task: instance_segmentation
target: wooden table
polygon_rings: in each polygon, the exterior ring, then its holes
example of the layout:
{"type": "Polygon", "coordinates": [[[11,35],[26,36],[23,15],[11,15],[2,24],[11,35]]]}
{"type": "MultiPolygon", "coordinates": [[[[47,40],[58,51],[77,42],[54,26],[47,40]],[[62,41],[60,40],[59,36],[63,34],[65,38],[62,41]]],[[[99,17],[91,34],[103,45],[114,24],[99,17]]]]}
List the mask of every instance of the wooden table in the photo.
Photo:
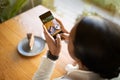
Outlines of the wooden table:
{"type": "MultiPolygon", "coordinates": [[[[45,48],[41,54],[34,57],[26,57],[19,54],[17,50],[17,46],[20,41],[25,37],[26,37],[26,33],[31,32],[35,35],[37,36],[41,36],[41,34],[43,34],[42,24],[38,16],[43,13],[49,10],[42,6],[38,6],[34,8],[15,17],[1,24],[0,25],[0,80],[31,80],[34,73],[35,73],[39,66],[41,57],[46,53],[47,48],[45,48]]],[[[62,48],[61,54],[59,60],[58,60],[53,74],[51,80],[56,77],[58,77],[64,74],[65,72],[64,67],[69,63],[73,63],[73,61],[68,54],[67,50],[67,46],[66,43],[62,42],[63,47],[62,48]]]]}

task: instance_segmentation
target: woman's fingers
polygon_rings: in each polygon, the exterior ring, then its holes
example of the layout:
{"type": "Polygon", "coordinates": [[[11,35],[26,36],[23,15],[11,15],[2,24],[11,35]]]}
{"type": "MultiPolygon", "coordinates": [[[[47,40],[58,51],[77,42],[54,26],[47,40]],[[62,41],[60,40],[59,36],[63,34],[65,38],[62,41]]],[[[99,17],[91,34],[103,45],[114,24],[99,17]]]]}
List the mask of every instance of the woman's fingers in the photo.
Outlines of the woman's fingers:
{"type": "Polygon", "coordinates": [[[59,34],[57,35],[56,40],[52,37],[45,27],[44,25],[43,27],[45,36],[47,44],[48,44],[48,47],[52,54],[58,56],[59,56],[61,48],[61,38],[59,34]]]}
{"type": "Polygon", "coordinates": [[[47,30],[45,26],[43,25],[44,34],[49,35],[50,35],[47,30]]]}
{"type": "Polygon", "coordinates": [[[57,34],[56,39],[56,50],[55,55],[58,56],[59,56],[61,48],[61,38],[59,34],[57,34]]]}
{"type": "Polygon", "coordinates": [[[43,24],[43,28],[46,40],[49,39],[50,41],[50,39],[54,41],[54,39],[47,30],[45,26],[43,24]]]}
{"type": "Polygon", "coordinates": [[[61,38],[59,34],[57,34],[56,43],[57,43],[57,47],[60,48],[61,48],[61,38]]]}
{"type": "Polygon", "coordinates": [[[61,28],[64,33],[69,33],[65,28],[61,21],[59,19],[55,18],[57,22],[61,25],[61,28]]]}
{"type": "Polygon", "coordinates": [[[69,34],[67,33],[62,33],[60,34],[63,39],[67,41],[69,40],[69,34]]]}
{"type": "Polygon", "coordinates": [[[66,27],[62,26],[62,31],[65,33],[70,33],[64,28],[66,27]]]}
{"type": "MultiPolygon", "coordinates": [[[[50,50],[51,50],[51,45],[54,49],[55,44],[55,40],[54,39],[47,30],[45,26],[43,26],[45,38],[46,38],[46,41],[50,50]]],[[[52,48],[52,50],[53,50],[53,49],[52,48]]]]}

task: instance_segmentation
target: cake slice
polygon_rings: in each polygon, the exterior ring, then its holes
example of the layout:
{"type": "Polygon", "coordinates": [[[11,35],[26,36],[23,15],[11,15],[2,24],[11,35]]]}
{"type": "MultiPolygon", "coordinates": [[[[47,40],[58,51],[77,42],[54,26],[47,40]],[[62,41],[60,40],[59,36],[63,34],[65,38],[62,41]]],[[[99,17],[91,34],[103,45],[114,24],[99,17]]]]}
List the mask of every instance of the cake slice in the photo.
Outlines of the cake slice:
{"type": "Polygon", "coordinates": [[[34,35],[31,33],[27,33],[27,37],[28,41],[29,50],[32,50],[34,45],[34,35]]]}

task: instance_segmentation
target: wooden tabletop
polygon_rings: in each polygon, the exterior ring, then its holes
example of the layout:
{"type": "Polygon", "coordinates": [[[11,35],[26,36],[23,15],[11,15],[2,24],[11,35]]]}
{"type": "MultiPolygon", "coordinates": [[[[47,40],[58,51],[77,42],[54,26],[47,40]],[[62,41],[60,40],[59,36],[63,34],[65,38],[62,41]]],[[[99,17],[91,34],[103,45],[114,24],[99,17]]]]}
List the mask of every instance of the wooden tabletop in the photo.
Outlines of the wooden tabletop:
{"type": "MultiPolygon", "coordinates": [[[[42,37],[41,36],[43,33],[42,24],[38,16],[43,13],[49,10],[42,6],[38,6],[34,8],[19,15],[11,19],[0,24],[0,80],[31,80],[34,74],[38,68],[39,66],[41,57],[46,54],[47,48],[44,49],[39,55],[32,57],[26,57],[19,54],[17,50],[18,43],[24,38],[26,37],[26,33],[32,32],[34,35],[38,36],[42,37]]],[[[62,42],[62,49],[60,57],[56,64],[56,66],[51,80],[54,78],[58,77],[66,73],[64,69],[67,63],[73,63],[73,61],[70,57],[67,50],[67,44],[64,42],[62,42]]]]}

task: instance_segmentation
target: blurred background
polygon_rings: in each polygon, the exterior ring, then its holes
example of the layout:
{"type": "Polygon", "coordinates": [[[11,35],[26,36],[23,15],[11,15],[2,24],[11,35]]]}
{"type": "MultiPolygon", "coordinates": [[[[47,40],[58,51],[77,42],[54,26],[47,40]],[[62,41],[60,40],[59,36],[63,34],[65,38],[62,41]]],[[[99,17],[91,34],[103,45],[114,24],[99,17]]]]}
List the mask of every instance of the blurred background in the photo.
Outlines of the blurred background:
{"type": "Polygon", "coordinates": [[[63,18],[64,21],[63,22],[69,21],[69,24],[66,26],[70,27],[68,26],[73,26],[77,19],[82,15],[99,15],[107,18],[113,20],[111,21],[118,23],[119,25],[119,22],[118,22],[120,18],[120,0],[0,0],[0,23],[1,23],[17,15],[34,7],[38,5],[42,5],[48,8],[52,11],[58,15],[62,18],[63,18]]]}

